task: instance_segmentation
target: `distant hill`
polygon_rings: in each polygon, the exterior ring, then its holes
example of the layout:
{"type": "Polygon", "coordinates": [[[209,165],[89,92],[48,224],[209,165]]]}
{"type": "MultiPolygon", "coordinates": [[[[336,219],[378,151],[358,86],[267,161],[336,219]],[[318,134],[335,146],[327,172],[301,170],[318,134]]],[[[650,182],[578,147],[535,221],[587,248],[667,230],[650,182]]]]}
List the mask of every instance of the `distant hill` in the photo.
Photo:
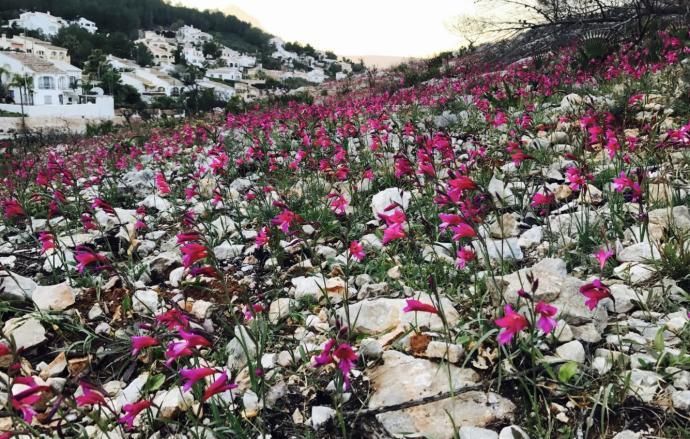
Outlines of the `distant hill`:
{"type": "Polygon", "coordinates": [[[386,68],[395,66],[404,62],[412,60],[413,58],[397,56],[373,55],[346,55],[345,57],[350,59],[354,61],[362,60],[367,67],[371,67],[386,68]]]}

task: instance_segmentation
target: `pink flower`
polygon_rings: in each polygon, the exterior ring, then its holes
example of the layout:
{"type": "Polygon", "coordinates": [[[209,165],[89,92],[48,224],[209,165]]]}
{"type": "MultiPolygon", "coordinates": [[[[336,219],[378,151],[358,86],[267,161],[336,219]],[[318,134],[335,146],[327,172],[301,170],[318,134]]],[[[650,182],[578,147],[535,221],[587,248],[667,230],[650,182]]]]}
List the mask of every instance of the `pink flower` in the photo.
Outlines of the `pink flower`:
{"type": "Polygon", "coordinates": [[[150,336],[145,335],[143,336],[131,336],[132,352],[132,356],[136,356],[142,350],[148,347],[154,346],[159,344],[158,340],[150,336]]]}
{"type": "Polygon", "coordinates": [[[477,237],[476,232],[469,224],[462,222],[452,227],[453,236],[452,237],[453,241],[457,241],[463,238],[468,238],[477,237]]]}
{"type": "Polygon", "coordinates": [[[501,346],[511,342],[515,335],[528,327],[527,319],[521,314],[515,312],[509,304],[506,304],[504,310],[504,316],[495,321],[496,325],[502,329],[498,336],[498,341],[501,346]]]}
{"type": "Polygon", "coordinates": [[[349,388],[350,384],[349,375],[359,357],[348,343],[340,343],[336,345],[336,339],[331,339],[325,343],[322,353],[317,356],[313,357],[313,362],[315,367],[320,367],[332,363],[336,364],[342,375],[344,381],[345,389],[349,388]]]}
{"type": "Polygon", "coordinates": [[[0,357],[7,355],[9,355],[11,352],[10,348],[6,345],[2,343],[0,343],[0,357]]]}
{"type": "Polygon", "coordinates": [[[542,193],[535,193],[532,198],[530,205],[532,208],[546,209],[555,203],[555,196],[551,193],[546,194],[542,193]]]}
{"type": "Polygon", "coordinates": [[[388,226],[396,224],[401,224],[407,221],[406,215],[403,211],[399,209],[395,209],[392,213],[388,214],[384,213],[378,213],[379,218],[383,220],[388,226]]]}
{"type": "Polygon", "coordinates": [[[461,248],[457,251],[456,258],[456,267],[460,269],[464,269],[466,267],[467,263],[475,259],[476,259],[476,253],[471,246],[466,246],[461,248]]]}
{"type": "Polygon", "coordinates": [[[161,172],[160,172],[156,174],[155,179],[155,183],[158,190],[162,195],[166,195],[170,193],[172,191],[171,190],[169,186],[163,173],[161,172]]]}
{"type": "Polygon", "coordinates": [[[584,175],[579,168],[573,166],[566,169],[566,179],[568,180],[570,187],[573,191],[578,191],[583,188],[592,177],[591,174],[584,175]]]}
{"type": "Polygon", "coordinates": [[[581,286],[580,291],[587,299],[584,304],[591,310],[594,310],[596,308],[600,301],[606,298],[612,298],[610,290],[607,286],[602,283],[600,279],[596,279],[590,283],[581,286]]]}
{"type": "Polygon", "coordinates": [[[405,238],[406,234],[403,227],[403,224],[396,223],[389,226],[384,230],[383,237],[383,244],[385,245],[395,240],[405,238]]]}
{"type": "Polygon", "coordinates": [[[155,317],[156,322],[164,326],[169,330],[176,330],[185,329],[189,327],[189,319],[183,312],[178,309],[172,309],[160,314],[155,317]]]}
{"type": "Polygon", "coordinates": [[[182,260],[184,267],[188,268],[198,261],[205,259],[209,255],[207,247],[203,245],[198,243],[191,242],[182,246],[180,249],[183,255],[182,260]]]}
{"type": "Polygon", "coordinates": [[[229,378],[226,372],[223,372],[204,392],[202,399],[202,401],[206,401],[216,394],[231,390],[237,387],[237,384],[230,382],[228,382],[229,378]]]}
{"type": "Polygon", "coordinates": [[[558,310],[553,306],[542,301],[539,301],[535,307],[535,311],[539,316],[537,323],[537,327],[545,334],[551,333],[555,328],[557,324],[555,319],[553,318],[556,314],[558,310]]]}
{"type": "Polygon", "coordinates": [[[356,241],[352,241],[349,247],[349,251],[351,256],[356,260],[360,262],[364,259],[366,254],[365,254],[363,245],[358,241],[354,240],[356,241]]]}
{"type": "Polygon", "coordinates": [[[79,273],[83,273],[88,266],[94,270],[101,270],[108,267],[109,261],[106,256],[99,254],[89,247],[81,245],[76,247],[74,254],[74,257],[78,264],[77,269],[79,273]]]}
{"type": "Polygon", "coordinates": [[[269,231],[268,227],[262,227],[258,232],[256,237],[255,242],[258,247],[262,247],[266,245],[269,241],[269,231]]]}
{"type": "Polygon", "coordinates": [[[635,202],[639,202],[642,198],[642,189],[639,183],[635,181],[631,178],[626,175],[622,170],[618,177],[613,179],[613,189],[620,193],[623,193],[627,190],[629,190],[631,195],[631,201],[635,202]]]}
{"type": "Polygon", "coordinates": [[[345,215],[349,204],[346,198],[341,194],[329,194],[328,197],[330,200],[329,205],[332,211],[337,215],[345,215]]]}
{"type": "Polygon", "coordinates": [[[4,215],[7,220],[10,220],[26,216],[26,214],[24,210],[17,200],[11,199],[0,201],[0,205],[3,209],[4,215]]]}
{"type": "Polygon", "coordinates": [[[42,244],[41,253],[44,254],[49,250],[55,248],[54,237],[52,233],[48,232],[39,232],[39,240],[42,244]]]}
{"type": "Polygon", "coordinates": [[[93,386],[85,382],[81,382],[80,385],[82,389],[83,394],[75,398],[78,407],[99,405],[106,405],[106,401],[104,397],[100,392],[96,391],[93,386]]]}
{"type": "Polygon", "coordinates": [[[36,414],[36,411],[33,406],[42,400],[41,392],[52,390],[50,386],[42,386],[38,385],[33,377],[18,377],[14,379],[14,385],[20,385],[28,387],[15,394],[13,388],[11,399],[11,404],[14,409],[21,412],[23,420],[30,424],[36,414]]]}
{"type": "Polygon", "coordinates": [[[123,407],[125,414],[119,418],[118,422],[126,425],[127,430],[132,430],[134,427],[134,421],[137,416],[144,410],[152,406],[151,401],[143,400],[135,403],[127,404],[123,407]]]}
{"type": "Polygon", "coordinates": [[[430,304],[424,303],[418,300],[414,299],[406,299],[406,305],[403,309],[404,312],[425,312],[434,314],[438,314],[438,309],[430,304]]]}
{"type": "Polygon", "coordinates": [[[614,255],[614,251],[610,249],[601,249],[595,253],[594,256],[598,261],[599,263],[600,269],[603,270],[606,264],[607,260],[613,256],[614,255]]]}
{"type": "Polygon", "coordinates": [[[207,367],[201,367],[199,368],[185,368],[181,369],[179,373],[182,378],[183,382],[183,390],[186,391],[190,390],[197,382],[206,377],[212,375],[216,372],[215,369],[207,367]]]}
{"type": "Polygon", "coordinates": [[[290,210],[284,209],[283,211],[271,220],[272,224],[279,227],[285,234],[290,234],[290,227],[299,220],[299,216],[290,210]]]}

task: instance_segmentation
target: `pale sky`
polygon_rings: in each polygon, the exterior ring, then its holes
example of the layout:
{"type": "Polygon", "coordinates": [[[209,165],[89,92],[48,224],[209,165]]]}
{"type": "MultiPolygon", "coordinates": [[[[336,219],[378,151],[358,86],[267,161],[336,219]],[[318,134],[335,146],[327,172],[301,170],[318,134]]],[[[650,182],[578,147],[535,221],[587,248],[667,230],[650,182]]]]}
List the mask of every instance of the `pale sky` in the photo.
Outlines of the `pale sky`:
{"type": "Polygon", "coordinates": [[[462,39],[450,30],[448,25],[458,15],[472,15],[477,8],[473,0],[237,0],[175,0],[174,2],[201,9],[217,9],[231,12],[237,8],[256,19],[264,30],[288,41],[298,41],[311,44],[320,50],[331,50],[340,55],[378,55],[412,57],[424,57],[441,51],[456,49],[461,45],[462,39]]]}

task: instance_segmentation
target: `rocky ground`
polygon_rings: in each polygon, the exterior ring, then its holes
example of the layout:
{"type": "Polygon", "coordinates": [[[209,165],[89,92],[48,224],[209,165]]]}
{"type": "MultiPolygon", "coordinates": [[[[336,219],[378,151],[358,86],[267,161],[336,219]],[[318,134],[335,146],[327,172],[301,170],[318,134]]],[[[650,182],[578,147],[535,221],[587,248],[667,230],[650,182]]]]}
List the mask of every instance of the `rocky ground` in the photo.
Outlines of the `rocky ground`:
{"type": "Polygon", "coordinates": [[[390,437],[471,438],[614,437],[618,439],[689,436],[690,371],[688,310],[690,281],[689,120],[690,40],[687,29],[654,35],[640,45],[627,44],[605,58],[583,60],[576,47],[505,66],[485,66],[470,57],[454,60],[445,76],[391,93],[369,90],[316,104],[258,109],[222,120],[216,115],[173,129],[152,129],[144,134],[127,132],[23,153],[8,147],[1,166],[3,222],[0,228],[0,437],[177,438],[390,437]]]}

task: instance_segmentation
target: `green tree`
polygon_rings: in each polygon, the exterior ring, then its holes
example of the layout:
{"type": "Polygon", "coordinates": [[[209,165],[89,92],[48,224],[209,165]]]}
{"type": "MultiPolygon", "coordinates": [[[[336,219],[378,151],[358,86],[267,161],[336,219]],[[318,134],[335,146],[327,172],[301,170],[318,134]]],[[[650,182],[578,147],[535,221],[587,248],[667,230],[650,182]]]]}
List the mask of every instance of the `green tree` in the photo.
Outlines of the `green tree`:
{"type": "Polygon", "coordinates": [[[153,55],[149,49],[142,43],[138,43],[134,48],[133,53],[134,51],[133,58],[139,66],[146,67],[154,65],[154,59],[153,55]]]}

